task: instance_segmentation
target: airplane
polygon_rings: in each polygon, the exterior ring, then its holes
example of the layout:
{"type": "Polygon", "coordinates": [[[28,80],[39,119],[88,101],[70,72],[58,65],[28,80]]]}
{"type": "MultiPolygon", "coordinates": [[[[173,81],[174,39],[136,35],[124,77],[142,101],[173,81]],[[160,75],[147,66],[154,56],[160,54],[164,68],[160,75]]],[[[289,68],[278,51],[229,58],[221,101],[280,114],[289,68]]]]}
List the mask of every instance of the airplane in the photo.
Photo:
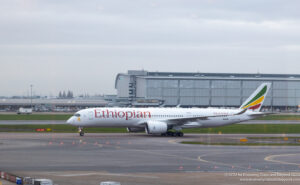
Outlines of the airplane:
{"type": "Polygon", "coordinates": [[[83,109],[75,113],[72,117],[67,120],[67,123],[72,125],[78,127],[80,136],[84,136],[84,127],[126,127],[128,132],[140,132],[144,131],[148,134],[159,134],[162,136],[176,136],[181,137],[184,135],[181,129],[190,128],[205,128],[223,126],[237,123],[253,119],[264,115],[267,113],[260,112],[262,105],[271,86],[271,83],[262,83],[238,109],[202,108],[108,108],[104,107],[83,109]]]}

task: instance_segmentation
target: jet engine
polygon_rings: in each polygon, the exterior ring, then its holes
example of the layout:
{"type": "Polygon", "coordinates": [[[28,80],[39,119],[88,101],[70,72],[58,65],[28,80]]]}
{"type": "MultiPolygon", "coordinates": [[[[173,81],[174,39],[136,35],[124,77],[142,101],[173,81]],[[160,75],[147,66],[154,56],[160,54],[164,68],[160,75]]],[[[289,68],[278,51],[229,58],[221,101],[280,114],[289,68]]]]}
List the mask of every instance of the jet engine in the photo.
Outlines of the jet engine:
{"type": "Polygon", "coordinates": [[[166,133],[168,129],[168,127],[166,123],[165,122],[155,121],[148,121],[146,125],[145,130],[147,134],[159,134],[166,133]]]}
{"type": "Polygon", "coordinates": [[[142,127],[127,127],[127,131],[130,132],[135,132],[133,133],[138,132],[142,132],[146,129],[144,127],[140,128],[142,127]]]}

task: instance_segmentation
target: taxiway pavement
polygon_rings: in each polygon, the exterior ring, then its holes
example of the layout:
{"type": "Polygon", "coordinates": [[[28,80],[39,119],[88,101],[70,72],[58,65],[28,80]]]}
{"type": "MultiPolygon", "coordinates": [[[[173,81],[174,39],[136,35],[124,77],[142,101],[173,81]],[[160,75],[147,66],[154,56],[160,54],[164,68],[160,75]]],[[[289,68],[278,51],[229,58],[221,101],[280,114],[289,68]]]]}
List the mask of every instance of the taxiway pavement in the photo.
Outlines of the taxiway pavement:
{"type": "MultiPolygon", "coordinates": [[[[200,176],[208,184],[219,181],[213,177],[218,175],[220,179],[226,178],[230,184],[242,184],[241,181],[234,177],[229,177],[223,174],[232,172],[249,173],[272,172],[300,172],[300,146],[220,146],[179,144],[182,141],[196,140],[203,136],[207,140],[217,138],[243,138],[247,136],[266,136],[266,135],[225,134],[221,135],[213,134],[187,134],[182,138],[164,137],[130,133],[126,134],[95,134],[87,133],[84,137],[80,137],[76,134],[72,133],[0,133],[0,170],[10,172],[18,175],[31,176],[37,176],[41,178],[47,177],[52,179],[59,185],[66,184],[70,181],[74,184],[93,184],[97,181],[98,185],[100,180],[118,180],[124,182],[121,184],[182,184],[183,180],[189,182],[186,184],[197,184],[201,181],[200,176]],[[207,178],[203,178],[207,173],[207,178]]],[[[283,135],[272,134],[267,136],[278,137],[283,135]]],[[[300,137],[298,134],[294,134],[285,136],[300,137]]]]}

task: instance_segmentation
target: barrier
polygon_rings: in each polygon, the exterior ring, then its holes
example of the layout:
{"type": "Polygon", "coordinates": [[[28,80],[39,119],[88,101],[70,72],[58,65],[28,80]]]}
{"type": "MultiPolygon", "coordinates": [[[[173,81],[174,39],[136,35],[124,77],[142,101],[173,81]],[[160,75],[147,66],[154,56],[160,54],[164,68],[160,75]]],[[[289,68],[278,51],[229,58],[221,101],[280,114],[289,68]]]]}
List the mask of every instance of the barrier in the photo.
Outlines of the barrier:
{"type": "Polygon", "coordinates": [[[9,181],[12,182],[16,183],[16,178],[18,178],[14,175],[10,175],[9,181]]]}
{"type": "MultiPolygon", "coordinates": [[[[53,185],[53,181],[50,179],[35,179],[30,177],[26,177],[22,178],[15,175],[11,174],[1,171],[0,172],[0,179],[3,179],[19,185],[25,185],[42,184],[53,185]]],[[[2,185],[2,183],[0,180],[0,185],[2,185]]]]}
{"type": "Polygon", "coordinates": [[[10,175],[6,173],[5,176],[5,178],[8,182],[10,179],[10,175]]]}
{"type": "Polygon", "coordinates": [[[20,178],[15,175],[11,174],[1,171],[0,172],[0,179],[3,179],[9,181],[13,183],[16,183],[17,182],[17,178],[20,178]]]}
{"type": "Polygon", "coordinates": [[[18,177],[16,177],[16,184],[18,185],[22,185],[22,178],[18,177]]]}
{"type": "Polygon", "coordinates": [[[23,185],[32,185],[34,183],[32,178],[30,177],[24,177],[23,180],[23,185]]]}
{"type": "Polygon", "coordinates": [[[1,172],[1,177],[3,180],[5,176],[5,172],[1,172]]]}
{"type": "Polygon", "coordinates": [[[45,132],[45,129],[43,128],[40,128],[36,129],[36,132],[45,132]]]}

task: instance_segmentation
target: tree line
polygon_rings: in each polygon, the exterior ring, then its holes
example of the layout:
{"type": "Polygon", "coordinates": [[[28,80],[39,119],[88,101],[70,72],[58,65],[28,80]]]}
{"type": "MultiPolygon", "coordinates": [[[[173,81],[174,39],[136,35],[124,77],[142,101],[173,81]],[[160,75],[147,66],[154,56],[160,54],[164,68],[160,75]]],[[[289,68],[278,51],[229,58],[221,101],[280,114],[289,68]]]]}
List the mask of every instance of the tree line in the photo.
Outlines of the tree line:
{"type": "Polygon", "coordinates": [[[58,95],[58,98],[65,99],[69,99],[74,98],[74,96],[73,92],[69,90],[70,91],[65,92],[67,91],[60,91],[58,95]]]}

